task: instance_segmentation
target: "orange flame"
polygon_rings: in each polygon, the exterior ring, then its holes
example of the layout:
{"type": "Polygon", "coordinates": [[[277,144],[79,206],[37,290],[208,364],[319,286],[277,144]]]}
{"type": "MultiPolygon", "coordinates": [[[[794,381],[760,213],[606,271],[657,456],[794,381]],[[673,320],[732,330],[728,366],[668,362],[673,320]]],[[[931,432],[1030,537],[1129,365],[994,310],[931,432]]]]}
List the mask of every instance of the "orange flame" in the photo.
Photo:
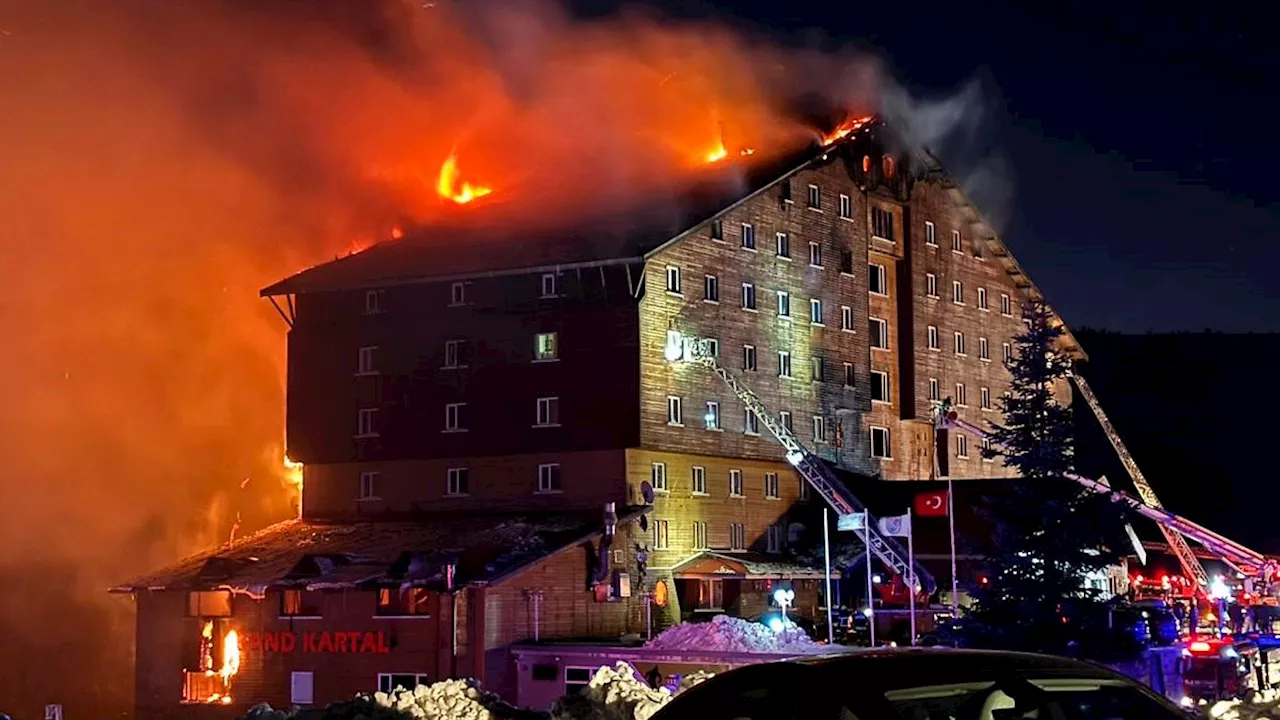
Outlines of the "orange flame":
{"type": "MultiPolygon", "coordinates": [[[[229,630],[223,638],[223,664],[219,674],[222,678],[225,686],[229,689],[231,678],[238,674],[240,667],[241,659],[238,633],[234,630],[229,630]]],[[[230,698],[225,696],[224,702],[230,702],[230,698]]]]}
{"type": "Polygon", "coordinates": [[[441,167],[437,184],[437,191],[440,196],[461,204],[465,204],[491,193],[492,189],[485,187],[471,184],[467,182],[459,182],[456,151],[450,153],[450,154],[441,167]]]}
{"type": "Polygon", "coordinates": [[[296,493],[299,500],[299,516],[301,513],[301,504],[300,500],[302,495],[304,480],[304,463],[294,461],[286,454],[283,459],[284,481],[291,490],[296,493]]]}
{"type": "Polygon", "coordinates": [[[842,123],[836,130],[822,137],[821,144],[824,146],[829,145],[850,135],[863,127],[874,119],[872,115],[848,120],[842,123]]]}

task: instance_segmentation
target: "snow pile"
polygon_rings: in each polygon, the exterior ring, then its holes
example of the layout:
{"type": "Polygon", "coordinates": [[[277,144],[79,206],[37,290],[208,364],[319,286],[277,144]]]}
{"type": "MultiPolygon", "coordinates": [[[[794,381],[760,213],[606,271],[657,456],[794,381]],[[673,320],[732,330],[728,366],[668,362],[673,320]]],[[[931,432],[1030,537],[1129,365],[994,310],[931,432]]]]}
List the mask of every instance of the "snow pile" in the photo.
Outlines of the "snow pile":
{"type": "Polygon", "coordinates": [[[507,704],[495,695],[484,691],[474,680],[447,680],[428,685],[420,685],[411,690],[398,688],[389,693],[379,692],[371,696],[363,695],[352,701],[332,704],[323,710],[296,710],[286,713],[264,704],[251,709],[244,720],[402,720],[408,718],[431,720],[544,720],[546,714],[521,711],[507,704]]]}
{"type": "Polygon", "coordinates": [[[709,672],[698,671],[683,677],[674,693],[669,687],[652,688],[640,678],[633,667],[625,662],[619,662],[612,668],[604,666],[597,671],[586,688],[578,696],[568,696],[557,702],[551,713],[551,720],[648,720],[676,695],[712,676],[709,672]]]}
{"type": "Polygon", "coordinates": [[[1254,702],[1243,702],[1236,700],[1216,702],[1209,706],[1207,716],[1213,720],[1280,720],[1280,699],[1273,698],[1266,700],[1261,700],[1254,702]]]}
{"type": "Polygon", "coordinates": [[[799,627],[790,623],[779,632],[761,624],[719,614],[709,623],[684,623],[674,626],[659,634],[645,645],[650,648],[667,650],[760,653],[800,653],[825,651],[826,647],[815,642],[799,627]]]}

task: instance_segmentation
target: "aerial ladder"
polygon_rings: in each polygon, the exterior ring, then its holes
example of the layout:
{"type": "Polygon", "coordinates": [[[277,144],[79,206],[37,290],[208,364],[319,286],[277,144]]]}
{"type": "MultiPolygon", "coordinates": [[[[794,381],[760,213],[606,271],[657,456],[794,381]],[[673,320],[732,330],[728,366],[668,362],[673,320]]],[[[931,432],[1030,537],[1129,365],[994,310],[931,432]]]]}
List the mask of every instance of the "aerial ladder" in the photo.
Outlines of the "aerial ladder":
{"type": "Polygon", "coordinates": [[[912,567],[907,554],[898,542],[879,533],[877,519],[868,513],[865,506],[840,480],[821,458],[804,447],[789,429],[774,417],[754,393],[718,362],[712,340],[686,335],[676,330],[668,330],[664,355],[669,362],[694,364],[707,368],[720,378],[781,444],[786,453],[785,458],[813,488],[836,512],[838,516],[866,518],[859,528],[856,524],[854,531],[867,546],[890,570],[909,582],[912,577],[926,593],[935,592],[937,585],[931,574],[917,563],[912,567]]]}
{"type": "MultiPolygon", "coordinates": [[[[1274,572],[1274,565],[1264,555],[1165,509],[1104,412],[1087,382],[1077,374],[1071,373],[1071,377],[1095,415],[1138,490],[1139,498],[1114,489],[1105,482],[1069,473],[1068,478],[1095,492],[1104,494],[1156,523],[1187,576],[1194,579],[1197,593],[1207,598],[1210,587],[1207,573],[1185,540],[1190,538],[1238,570],[1247,574],[1265,576],[1274,572]]],[[[939,429],[956,428],[988,441],[992,439],[990,434],[981,428],[960,418],[947,399],[935,406],[935,426],[939,429]]]]}

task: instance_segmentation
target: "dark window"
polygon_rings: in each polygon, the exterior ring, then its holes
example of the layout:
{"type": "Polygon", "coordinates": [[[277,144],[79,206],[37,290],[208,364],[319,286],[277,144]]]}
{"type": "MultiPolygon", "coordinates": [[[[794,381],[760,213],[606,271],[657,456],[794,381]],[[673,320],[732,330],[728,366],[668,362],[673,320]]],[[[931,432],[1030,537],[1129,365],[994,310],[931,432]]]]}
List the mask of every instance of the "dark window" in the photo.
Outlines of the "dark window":
{"type": "Polygon", "coordinates": [[[895,240],[894,230],[893,213],[888,210],[872,207],[872,229],[873,235],[891,241],[895,240]]]}
{"type": "Polygon", "coordinates": [[[416,616],[429,615],[430,595],[427,590],[420,588],[396,588],[382,588],[378,590],[376,614],[380,616],[416,616]]]}
{"type": "Polygon", "coordinates": [[[808,207],[815,209],[821,209],[821,192],[819,187],[815,185],[809,185],[808,190],[808,207]]]}
{"type": "Polygon", "coordinates": [[[853,260],[853,254],[851,250],[841,250],[840,259],[840,272],[848,274],[853,274],[854,261],[853,260]]]}
{"type": "Polygon", "coordinates": [[[380,673],[378,677],[378,688],[380,692],[390,693],[397,688],[411,691],[418,686],[430,684],[428,676],[424,674],[406,674],[380,673]]]}
{"type": "Polygon", "coordinates": [[[887,373],[876,371],[872,371],[871,395],[872,401],[889,402],[889,383],[887,373]]]}
{"type": "Polygon", "coordinates": [[[285,617],[322,617],[322,611],[321,598],[319,593],[296,589],[283,591],[281,597],[281,605],[280,616],[285,617]]]}
{"type": "Polygon", "coordinates": [[[781,182],[780,189],[781,199],[788,202],[793,200],[791,181],[789,178],[781,182]]]}
{"type": "Polygon", "coordinates": [[[591,668],[575,667],[565,667],[565,695],[579,695],[589,685],[593,674],[591,668]]]}
{"type": "Polygon", "coordinates": [[[717,276],[711,275],[706,275],[704,281],[704,300],[711,302],[719,302],[719,297],[718,280],[717,276]]]}
{"type": "Polygon", "coordinates": [[[710,235],[711,239],[721,241],[724,239],[723,228],[723,221],[718,219],[712,221],[710,229],[710,235]]]}
{"type": "Polygon", "coordinates": [[[723,608],[723,582],[720,580],[698,580],[697,593],[695,604],[695,609],[712,609],[717,610],[723,608]]]}

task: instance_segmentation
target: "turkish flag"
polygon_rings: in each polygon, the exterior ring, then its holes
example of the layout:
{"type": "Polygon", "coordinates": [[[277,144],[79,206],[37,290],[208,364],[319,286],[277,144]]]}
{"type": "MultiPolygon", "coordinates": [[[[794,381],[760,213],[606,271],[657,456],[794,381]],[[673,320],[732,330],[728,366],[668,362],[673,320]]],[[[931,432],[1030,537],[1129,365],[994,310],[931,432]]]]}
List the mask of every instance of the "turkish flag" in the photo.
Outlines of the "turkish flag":
{"type": "Polygon", "coordinates": [[[915,515],[921,517],[940,517],[948,515],[948,494],[947,490],[928,492],[915,495],[914,510],[915,515]]]}

